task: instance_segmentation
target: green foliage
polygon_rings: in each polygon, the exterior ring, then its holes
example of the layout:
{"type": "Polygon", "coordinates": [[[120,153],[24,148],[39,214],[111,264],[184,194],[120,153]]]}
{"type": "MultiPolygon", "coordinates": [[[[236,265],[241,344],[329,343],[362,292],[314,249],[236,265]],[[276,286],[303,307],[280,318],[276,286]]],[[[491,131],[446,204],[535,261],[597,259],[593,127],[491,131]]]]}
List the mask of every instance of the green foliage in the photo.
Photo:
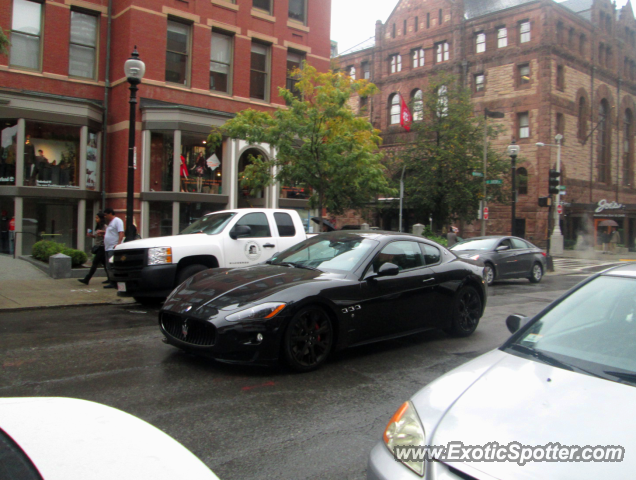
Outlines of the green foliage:
{"type": "Polygon", "coordinates": [[[0,29],[0,55],[8,55],[9,53],[9,49],[10,43],[8,39],[1,28],[0,29]]]}
{"type": "Polygon", "coordinates": [[[431,226],[426,226],[422,234],[422,236],[441,245],[445,247],[447,246],[447,238],[443,236],[439,236],[435,234],[434,233],[430,227],[431,226]]]}
{"type": "MultiPolygon", "coordinates": [[[[433,225],[439,230],[450,222],[461,220],[470,222],[476,219],[479,203],[483,196],[483,177],[472,177],[472,171],[483,172],[484,115],[475,115],[469,90],[463,87],[455,76],[445,73],[430,78],[428,90],[424,94],[423,121],[413,123],[414,141],[395,154],[389,167],[398,182],[402,167],[406,165],[405,186],[405,196],[409,208],[416,213],[415,221],[427,223],[430,215],[433,219],[433,225]]],[[[509,169],[509,161],[503,153],[498,153],[489,148],[488,155],[488,179],[505,178],[509,169]]],[[[488,185],[488,201],[504,201],[508,194],[505,186],[488,185]]],[[[496,138],[500,130],[492,119],[487,123],[487,136],[491,139],[496,138]]]]}
{"type": "Polygon", "coordinates": [[[219,133],[229,137],[243,139],[252,144],[267,143],[276,148],[277,156],[273,160],[258,159],[246,167],[242,184],[253,190],[261,189],[276,182],[286,185],[304,185],[312,191],[309,200],[310,208],[326,209],[333,214],[340,214],[351,208],[358,208],[375,199],[378,194],[389,195],[396,193],[388,186],[379,150],[381,140],[379,134],[366,119],[356,116],[347,103],[354,92],[364,96],[370,96],[377,92],[377,87],[365,80],[352,80],[346,75],[332,72],[320,73],[308,64],[304,64],[302,70],[296,70],[291,73],[297,80],[295,88],[296,95],[287,89],[279,88],[279,94],[289,106],[270,113],[249,109],[244,110],[218,130],[212,131],[210,140],[219,139],[219,133]]]}
{"type": "Polygon", "coordinates": [[[42,261],[48,263],[50,256],[60,253],[71,257],[72,265],[74,267],[81,266],[87,261],[87,257],[86,253],[80,250],[65,247],[65,245],[53,241],[43,240],[34,244],[32,248],[32,256],[37,259],[42,261]]]}

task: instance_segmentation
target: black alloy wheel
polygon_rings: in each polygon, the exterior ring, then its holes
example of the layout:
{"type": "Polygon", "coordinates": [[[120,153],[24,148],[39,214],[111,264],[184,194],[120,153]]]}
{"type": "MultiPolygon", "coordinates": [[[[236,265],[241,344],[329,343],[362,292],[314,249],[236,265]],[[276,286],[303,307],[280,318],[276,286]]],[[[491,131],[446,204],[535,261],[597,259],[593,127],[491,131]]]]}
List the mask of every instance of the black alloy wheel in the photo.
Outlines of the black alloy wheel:
{"type": "Polygon", "coordinates": [[[539,283],[541,280],[543,276],[543,271],[542,266],[538,263],[534,263],[531,272],[529,279],[531,283],[539,283]]]}
{"type": "Polygon", "coordinates": [[[334,337],[332,323],[329,317],[323,309],[317,306],[308,306],[299,311],[292,319],[286,329],[283,345],[285,361],[289,367],[298,372],[306,372],[316,369],[325,362],[332,349],[334,337]]]}
{"type": "Polygon", "coordinates": [[[496,274],[494,266],[490,263],[485,263],[484,272],[484,279],[485,279],[488,286],[491,286],[494,282],[496,274]]]}
{"type": "Polygon", "coordinates": [[[456,337],[466,337],[471,335],[476,329],[482,314],[482,304],[481,299],[476,289],[471,286],[464,286],[457,292],[453,301],[453,316],[450,328],[446,329],[445,332],[456,337]]]}

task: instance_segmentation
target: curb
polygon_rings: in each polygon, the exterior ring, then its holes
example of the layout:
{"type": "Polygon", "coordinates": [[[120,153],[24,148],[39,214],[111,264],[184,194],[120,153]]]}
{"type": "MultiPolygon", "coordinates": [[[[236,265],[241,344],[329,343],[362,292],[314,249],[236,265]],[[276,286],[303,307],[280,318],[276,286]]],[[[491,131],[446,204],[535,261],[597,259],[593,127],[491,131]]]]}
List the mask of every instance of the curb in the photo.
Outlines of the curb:
{"type": "Polygon", "coordinates": [[[0,308],[0,313],[20,312],[25,311],[35,310],[52,309],[73,308],[86,307],[106,305],[137,305],[137,302],[118,302],[106,301],[104,302],[94,302],[82,304],[49,305],[44,305],[24,307],[6,308],[0,308]]]}

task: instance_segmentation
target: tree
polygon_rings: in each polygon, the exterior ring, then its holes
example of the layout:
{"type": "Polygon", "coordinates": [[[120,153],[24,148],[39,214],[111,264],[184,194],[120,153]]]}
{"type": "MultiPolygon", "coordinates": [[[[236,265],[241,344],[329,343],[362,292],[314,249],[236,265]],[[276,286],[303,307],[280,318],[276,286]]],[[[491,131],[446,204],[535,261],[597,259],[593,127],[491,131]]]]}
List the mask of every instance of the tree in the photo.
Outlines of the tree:
{"type": "Polygon", "coordinates": [[[286,185],[303,185],[311,190],[309,206],[322,212],[323,208],[334,214],[340,214],[349,209],[358,208],[371,201],[379,194],[391,193],[384,172],[379,149],[381,140],[379,134],[366,119],[355,115],[348,103],[352,94],[356,93],[363,97],[376,94],[377,88],[366,80],[353,80],[341,73],[328,72],[322,73],[305,63],[302,69],[291,73],[297,81],[293,92],[284,88],[279,88],[279,94],[287,104],[287,108],[281,108],[272,113],[249,109],[239,112],[236,116],[210,135],[208,143],[218,143],[222,136],[242,139],[252,144],[266,143],[276,147],[276,159],[251,158],[252,164],[246,167],[243,185],[253,189],[263,188],[276,182],[286,185]]]}
{"type": "MultiPolygon", "coordinates": [[[[461,85],[457,78],[446,72],[430,78],[428,90],[424,96],[423,117],[421,122],[414,122],[412,126],[414,133],[413,142],[394,154],[406,169],[405,182],[405,196],[411,209],[415,212],[415,221],[426,222],[431,215],[436,230],[455,220],[472,221],[476,219],[480,201],[483,196],[483,177],[475,177],[472,172],[483,172],[484,124],[483,115],[475,115],[470,91],[461,85]]],[[[509,171],[509,164],[504,155],[488,150],[488,179],[497,179],[509,171]]],[[[504,186],[489,186],[488,200],[503,201],[508,194],[504,186]]],[[[492,125],[492,120],[488,126],[487,134],[490,140],[496,137],[501,128],[492,125]]]]}
{"type": "Polygon", "coordinates": [[[10,43],[8,39],[1,28],[0,29],[0,55],[8,55],[10,43]]]}

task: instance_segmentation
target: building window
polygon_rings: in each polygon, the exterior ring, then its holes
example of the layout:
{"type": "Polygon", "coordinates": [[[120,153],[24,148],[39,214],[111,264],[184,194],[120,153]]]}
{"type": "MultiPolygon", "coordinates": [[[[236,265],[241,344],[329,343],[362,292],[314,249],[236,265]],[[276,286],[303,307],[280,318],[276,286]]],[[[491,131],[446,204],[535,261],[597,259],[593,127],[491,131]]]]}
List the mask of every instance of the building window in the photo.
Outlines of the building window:
{"type": "Polygon", "coordinates": [[[604,44],[600,43],[598,49],[598,56],[597,60],[598,64],[602,66],[603,65],[605,61],[604,57],[605,49],[604,44]]]}
{"type": "Polygon", "coordinates": [[[528,112],[518,113],[519,136],[520,139],[528,138],[530,137],[529,116],[528,112]]]}
{"type": "Polygon", "coordinates": [[[419,17],[416,16],[414,22],[414,32],[417,32],[419,29],[419,17]]]}
{"type": "Polygon", "coordinates": [[[370,80],[371,77],[370,72],[370,67],[369,62],[362,62],[361,66],[362,72],[362,78],[366,80],[370,80]]]}
{"type": "Polygon", "coordinates": [[[505,27],[501,27],[497,29],[498,48],[502,48],[507,46],[508,45],[507,36],[507,28],[505,27]]]}
{"type": "Polygon", "coordinates": [[[413,65],[412,63],[413,68],[421,67],[425,65],[425,52],[423,48],[421,48],[413,50],[412,58],[413,60],[413,65]]]}
{"type": "Polygon", "coordinates": [[[403,35],[406,36],[407,32],[407,22],[406,18],[403,22],[403,35]]]}
{"type": "Polygon", "coordinates": [[[269,57],[269,48],[264,45],[256,43],[252,43],[251,48],[250,93],[251,98],[268,101],[269,57]]]}
{"type": "Polygon", "coordinates": [[[531,38],[530,22],[529,21],[525,21],[520,23],[519,27],[520,37],[519,36],[520,43],[525,43],[530,42],[531,38]]]}
{"type": "Polygon", "coordinates": [[[397,55],[392,55],[390,58],[390,71],[393,75],[393,73],[401,72],[402,67],[401,60],[401,55],[395,54],[397,55]]]}
{"type": "Polygon", "coordinates": [[[422,121],[423,119],[424,104],[423,101],[423,94],[422,90],[418,89],[413,92],[412,97],[413,119],[415,121],[422,121]]]}
{"type": "Polygon", "coordinates": [[[485,87],[484,82],[485,78],[484,74],[476,74],[474,77],[474,90],[475,92],[479,92],[484,91],[485,87]]]}
{"type": "Polygon", "coordinates": [[[563,65],[559,65],[557,66],[556,79],[556,88],[562,91],[565,89],[565,78],[564,67],[563,65]]]}
{"type": "Polygon", "coordinates": [[[476,34],[476,53],[482,53],[486,51],[486,37],[485,33],[481,32],[476,34]]]}
{"type": "Polygon", "coordinates": [[[563,45],[564,41],[564,25],[561,21],[557,22],[556,31],[557,42],[559,45],[563,45]]]}
{"type": "Polygon", "coordinates": [[[517,195],[527,195],[528,191],[528,173],[526,168],[521,167],[516,170],[517,186],[517,195]]]}
{"type": "Polygon", "coordinates": [[[443,22],[443,13],[442,9],[439,9],[438,14],[438,24],[441,26],[443,22]]]}
{"type": "Polygon", "coordinates": [[[306,16],[306,10],[307,0],[289,0],[288,15],[290,19],[306,24],[307,19],[306,16]]]}
{"type": "Polygon", "coordinates": [[[626,109],[624,115],[624,121],[623,126],[624,130],[623,147],[623,186],[629,186],[632,184],[634,151],[634,146],[633,117],[630,109],[626,109]]]}
{"type": "Polygon", "coordinates": [[[427,29],[430,28],[430,13],[427,13],[426,20],[426,27],[427,29]]]}
{"type": "Polygon", "coordinates": [[[368,115],[368,97],[360,97],[359,104],[359,113],[364,116],[368,115]]]}
{"type": "Polygon", "coordinates": [[[391,95],[389,102],[389,121],[390,125],[396,125],[400,123],[400,116],[401,112],[400,97],[398,93],[391,95]]]}
{"type": "Polygon", "coordinates": [[[447,87],[445,85],[441,85],[438,90],[437,109],[437,113],[438,117],[446,117],[448,114],[448,102],[449,104],[447,87]]]}
{"type": "Polygon", "coordinates": [[[440,63],[444,61],[448,61],[449,59],[449,46],[448,42],[442,42],[435,45],[436,53],[436,63],[440,63]]]}
{"type": "Polygon", "coordinates": [[[568,37],[568,47],[573,50],[575,47],[575,32],[574,28],[570,28],[569,30],[568,37]]]}
{"type": "Polygon", "coordinates": [[[605,57],[605,66],[609,68],[613,67],[612,66],[613,60],[613,55],[611,47],[607,46],[606,48],[605,57]]]}
{"type": "Polygon", "coordinates": [[[272,0],[253,0],[253,8],[257,9],[262,10],[270,14],[272,13],[272,0]]]}
{"type": "Polygon", "coordinates": [[[17,139],[18,127],[17,120],[2,118],[0,121],[0,151],[2,152],[0,166],[0,185],[15,185],[15,181],[17,161],[17,139]]]}
{"type": "MultiPolygon", "coordinates": [[[[288,51],[287,56],[287,68],[286,89],[293,93],[296,98],[301,98],[301,93],[296,86],[298,82],[298,76],[292,74],[293,71],[302,69],[302,63],[304,59],[304,55],[294,52],[288,51]]],[[[351,67],[353,70],[353,74],[352,79],[355,79],[355,68],[351,67]]]]}
{"type": "Polygon", "coordinates": [[[629,77],[632,81],[635,80],[636,76],[636,64],[634,61],[630,61],[629,70],[629,77]]]}
{"type": "Polygon", "coordinates": [[[523,65],[519,65],[518,68],[518,85],[522,85],[529,84],[531,79],[530,74],[530,68],[529,64],[525,64],[523,65]]]}
{"type": "Polygon", "coordinates": [[[598,179],[599,182],[605,182],[609,183],[609,179],[611,178],[610,171],[611,141],[611,122],[609,118],[609,105],[606,99],[603,99],[599,105],[598,148],[598,159],[597,163],[598,179]]]}
{"type": "Polygon", "coordinates": [[[188,83],[188,68],[190,41],[189,42],[190,30],[190,26],[176,21],[168,20],[167,35],[166,66],[165,81],[185,85],[188,83]]]}
{"type": "Polygon", "coordinates": [[[586,101],[584,97],[580,97],[578,104],[578,136],[581,141],[585,140],[587,136],[587,122],[586,101]]]}
{"type": "Polygon", "coordinates": [[[560,113],[557,113],[556,116],[556,126],[555,124],[556,134],[561,134],[563,138],[562,138],[561,142],[562,146],[565,142],[565,118],[564,114],[560,113]]]}
{"type": "Polygon", "coordinates": [[[356,70],[355,66],[350,66],[348,67],[347,68],[347,74],[352,80],[356,80],[356,70]]]}
{"type": "Polygon", "coordinates": [[[97,16],[71,11],[71,25],[70,36],[69,59],[69,75],[78,77],[95,78],[96,62],[97,28],[97,16]]]}
{"type": "Polygon", "coordinates": [[[585,55],[586,41],[586,36],[583,34],[581,34],[579,38],[579,53],[581,56],[585,55]]]}
{"type": "Polygon", "coordinates": [[[210,78],[210,90],[226,93],[231,93],[232,75],[232,71],[233,41],[232,36],[217,32],[212,32],[211,45],[210,78]]]}
{"type": "Polygon", "coordinates": [[[10,64],[14,66],[38,70],[40,69],[41,46],[42,10],[42,4],[27,0],[14,0],[13,5],[13,13],[11,37],[10,64]]]}

